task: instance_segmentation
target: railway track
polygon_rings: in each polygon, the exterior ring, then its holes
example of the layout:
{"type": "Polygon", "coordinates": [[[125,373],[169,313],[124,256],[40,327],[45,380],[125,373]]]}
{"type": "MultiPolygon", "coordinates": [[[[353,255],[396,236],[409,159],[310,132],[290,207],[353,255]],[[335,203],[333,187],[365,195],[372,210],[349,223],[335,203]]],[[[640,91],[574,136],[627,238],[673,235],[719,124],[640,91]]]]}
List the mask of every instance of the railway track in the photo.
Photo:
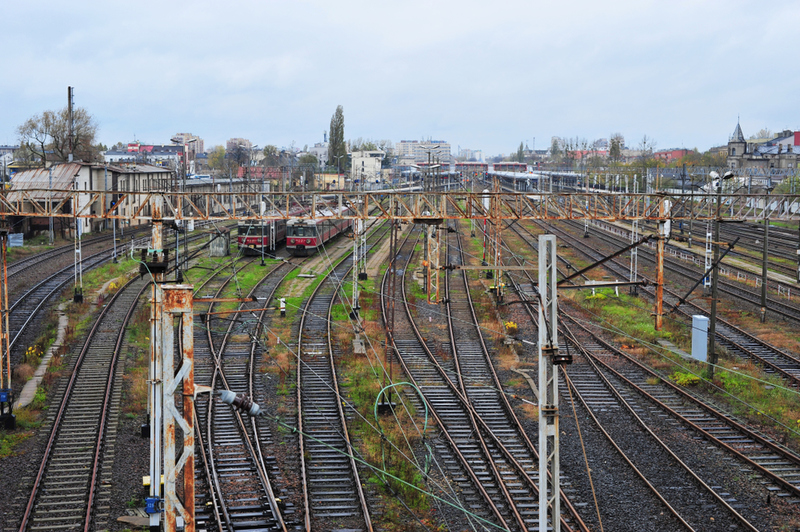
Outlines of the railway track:
{"type": "MultiPolygon", "coordinates": [[[[762,264],[763,254],[763,224],[757,224],[750,222],[743,223],[720,223],[720,234],[723,241],[731,242],[738,237],[737,247],[728,253],[729,257],[736,258],[752,264],[760,269],[762,264]]],[[[769,231],[769,244],[768,269],[797,280],[797,232],[788,230],[779,226],[771,225],[769,231]]],[[[702,250],[705,243],[706,223],[693,222],[693,244],[702,250]]],[[[688,240],[687,223],[673,225],[673,235],[683,240],[688,240]]],[[[657,232],[656,224],[648,222],[640,224],[640,230],[645,226],[652,232],[657,232]]],[[[779,283],[787,287],[791,286],[784,283],[779,283]]]]}
{"type": "MultiPolygon", "coordinates": [[[[710,526],[707,517],[710,511],[715,517],[713,529],[758,529],[736,509],[738,501],[721,487],[726,481],[708,479],[711,469],[695,464],[693,468],[685,463],[687,456],[679,456],[648,424],[663,423],[662,410],[699,433],[694,439],[708,441],[733,454],[742,461],[742,466],[763,475],[774,484],[769,487],[785,497],[797,497],[800,478],[796,484],[789,481],[800,475],[800,458],[784,447],[737,422],[727,415],[699,400],[598,337],[564,311],[563,305],[559,314],[570,322],[570,328],[561,322],[560,351],[576,353],[575,362],[559,374],[562,383],[571,387],[587,413],[617,451],[686,530],[706,530],[710,526]],[[635,369],[620,370],[619,358],[630,361],[635,369]],[[787,471],[786,479],[780,476],[782,469],[787,471]],[[644,400],[633,396],[642,392],[644,400]],[[653,412],[653,403],[659,409],[653,412]],[[635,374],[635,380],[627,378],[635,374]]],[[[521,288],[522,283],[534,283],[527,272],[514,275],[509,272],[508,278],[518,297],[527,300],[529,292],[521,288]]],[[[536,317],[526,304],[525,309],[532,323],[536,324],[536,317]]],[[[696,457],[696,447],[690,444],[689,458],[696,457]]]]}
{"type": "Polygon", "coordinates": [[[91,330],[80,352],[74,359],[70,377],[60,397],[51,408],[55,411],[43,457],[37,470],[19,527],[20,532],[37,530],[70,529],[91,530],[94,522],[101,464],[104,446],[111,442],[106,442],[106,429],[111,411],[116,367],[127,324],[139,298],[150,281],[135,279],[119,290],[102,311],[91,330]]]}
{"type": "MultiPolygon", "coordinates": [[[[414,324],[407,299],[404,298],[405,313],[400,313],[401,319],[397,320],[393,340],[398,359],[411,381],[423,394],[431,412],[461,469],[467,473],[470,483],[462,479],[469,487],[467,502],[472,510],[475,525],[486,529],[486,521],[497,527],[510,530],[534,530],[538,525],[538,494],[530,489],[536,486],[530,477],[531,465],[519,462],[513,452],[519,449],[509,450],[501,440],[501,435],[493,433],[491,427],[477,412],[455,383],[459,381],[458,372],[452,364],[442,364],[422,338],[414,324]]],[[[407,237],[398,254],[406,262],[402,279],[402,294],[406,293],[406,279],[415,241],[407,237]]],[[[568,531],[581,526],[581,521],[569,523],[562,518],[562,526],[568,531]]],[[[386,291],[382,288],[382,306],[386,313],[386,291]]],[[[504,413],[496,411],[490,414],[484,411],[484,416],[495,417],[504,413]]],[[[386,276],[383,282],[385,287],[387,280],[386,276]]]]}
{"type": "MultiPolygon", "coordinates": [[[[779,376],[785,380],[789,386],[800,389],[800,358],[759,339],[717,315],[716,340],[732,355],[751,360],[764,368],[765,372],[779,376]]],[[[573,248],[587,255],[593,260],[601,258],[602,254],[592,249],[588,249],[581,241],[565,231],[553,227],[552,230],[559,234],[564,241],[570,242],[573,248]]],[[[692,314],[708,315],[707,310],[690,301],[682,304],[677,312],[690,324],[692,314]]],[[[628,274],[625,266],[615,259],[604,265],[620,278],[625,278],[628,274]]],[[[674,307],[682,296],[665,287],[664,294],[665,308],[674,307]]],[[[655,298],[654,290],[648,286],[640,289],[651,299],[655,298]]],[[[647,279],[647,277],[640,274],[640,278],[647,279]]]]}
{"type": "MultiPolygon", "coordinates": [[[[298,338],[297,398],[298,412],[298,427],[301,434],[300,443],[301,469],[306,507],[305,522],[306,530],[325,530],[340,529],[373,530],[370,513],[354,458],[354,450],[349,436],[334,363],[330,315],[334,300],[353,264],[353,254],[351,253],[329,271],[300,310],[302,316],[298,338]]],[[[368,238],[367,253],[386,233],[386,228],[376,228],[368,238]]]]}
{"type": "MultiPolygon", "coordinates": [[[[255,424],[255,420],[243,418],[239,412],[207,396],[200,396],[195,402],[197,417],[196,436],[201,452],[204,475],[199,479],[203,488],[196,493],[195,507],[204,509],[196,517],[198,524],[213,529],[230,532],[245,530],[287,530],[269,476],[270,471],[275,474],[276,465],[274,459],[267,456],[265,446],[273,440],[267,428],[255,424]]],[[[204,327],[195,329],[195,382],[218,390],[253,391],[255,349],[251,344],[253,337],[241,314],[215,315],[215,303],[197,303],[194,311],[206,314],[204,327]]],[[[256,258],[250,258],[244,261],[232,260],[211,273],[195,291],[203,296],[219,297],[222,291],[247,267],[255,268],[256,258]]],[[[283,277],[292,267],[285,262],[272,268],[250,292],[251,297],[263,291],[271,293],[283,277]]]]}
{"type": "MultiPolygon", "coordinates": [[[[19,346],[27,327],[36,320],[40,318],[40,312],[48,307],[53,297],[61,293],[68,284],[74,281],[74,273],[73,266],[68,266],[40,281],[18,297],[11,306],[9,314],[10,336],[10,349],[15,352],[19,350],[19,346]]],[[[81,266],[85,272],[106,262],[112,258],[112,252],[104,251],[83,259],[81,266]]]]}
{"type": "MultiPolygon", "coordinates": [[[[693,263],[700,267],[689,267],[682,261],[672,258],[670,254],[666,252],[664,264],[665,272],[670,271],[679,276],[689,279],[698,279],[704,274],[704,258],[692,253],[695,259],[693,263]]],[[[723,276],[719,277],[718,291],[727,295],[737,301],[746,301],[756,308],[760,308],[760,293],[744,288],[740,284],[728,280],[723,276]]],[[[772,313],[784,319],[789,319],[800,324],[800,310],[798,306],[767,296],[767,307],[768,313],[772,313]]],[[[628,245],[629,243],[619,236],[609,232],[611,226],[603,222],[596,222],[595,226],[606,230],[602,233],[593,232],[594,236],[618,248],[628,245]]],[[[646,260],[654,264],[655,260],[655,252],[647,246],[639,246],[639,258],[646,260]]],[[[736,269],[726,264],[722,267],[731,271],[736,271],[736,269]]],[[[614,226],[615,230],[628,231],[614,226]]]]}
{"type": "MultiPolygon", "coordinates": [[[[509,495],[518,501],[517,506],[527,515],[522,518],[527,527],[538,526],[538,487],[533,480],[538,477],[538,454],[502,391],[503,387],[495,371],[472,304],[467,270],[446,275],[447,317],[451,348],[454,352],[453,360],[458,377],[459,389],[473,406],[476,417],[485,421],[487,427],[496,438],[494,443],[501,448],[494,451],[492,456],[503,456],[499,460],[495,458],[501,476],[506,484],[517,487],[509,495]]],[[[466,264],[457,224],[452,241],[448,246],[448,262],[452,264],[466,264]]],[[[567,498],[564,504],[568,512],[564,520],[569,529],[586,527],[567,498]],[[572,526],[577,521],[578,527],[572,526]]],[[[570,480],[562,472],[560,481],[563,486],[569,487],[570,480]]]]}
{"type": "Polygon", "coordinates": [[[711,443],[733,455],[746,467],[761,474],[769,483],[766,489],[781,497],[791,498],[791,502],[800,502],[800,456],[773,439],[736,420],[733,416],[698,398],[672,382],[665,376],[651,369],[602,339],[579,321],[565,313],[569,326],[568,336],[574,338],[573,349],[577,349],[598,368],[596,372],[617,388],[628,387],[628,393],[624,394],[625,401],[636,404],[639,409],[644,409],[643,400],[655,405],[698,434],[699,438],[711,443]],[[626,365],[612,365],[611,360],[625,360],[626,365]]]}

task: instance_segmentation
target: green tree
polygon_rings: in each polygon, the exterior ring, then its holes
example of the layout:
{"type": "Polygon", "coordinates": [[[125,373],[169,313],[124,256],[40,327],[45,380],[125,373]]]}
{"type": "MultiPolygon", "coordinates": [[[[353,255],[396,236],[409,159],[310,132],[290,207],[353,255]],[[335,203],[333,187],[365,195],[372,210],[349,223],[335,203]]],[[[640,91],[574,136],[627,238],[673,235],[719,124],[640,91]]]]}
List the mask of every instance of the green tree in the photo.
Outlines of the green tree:
{"type": "Polygon", "coordinates": [[[341,157],[340,162],[342,170],[346,167],[347,161],[347,148],[344,136],[344,124],[343,109],[341,105],[338,105],[334,114],[331,119],[329,137],[329,147],[328,160],[331,164],[335,164],[337,160],[336,157],[341,157]]]}
{"type": "Polygon", "coordinates": [[[265,166],[278,166],[280,161],[280,153],[277,147],[273,145],[266,145],[263,149],[264,160],[263,161],[265,166]]]}
{"type": "Polygon", "coordinates": [[[214,146],[208,153],[208,165],[210,169],[217,171],[221,171],[225,168],[226,154],[224,146],[214,146]]]}
{"type": "MultiPolygon", "coordinates": [[[[73,135],[72,152],[75,159],[89,162],[99,160],[100,155],[95,145],[96,141],[97,125],[94,119],[85,108],[79,107],[73,109],[73,135]]],[[[70,151],[69,118],[69,111],[66,106],[57,115],[53,130],[52,149],[55,160],[67,161],[70,151]]]]}
{"type": "Polygon", "coordinates": [[[56,115],[51,111],[46,111],[40,115],[37,114],[27,120],[21,125],[17,129],[21,146],[25,146],[30,156],[31,162],[35,160],[39,160],[42,167],[46,167],[46,154],[50,145],[55,127],[56,115]]]}
{"type": "Polygon", "coordinates": [[[523,142],[521,142],[517,150],[516,157],[517,162],[523,163],[524,161],[524,149],[523,142]]]}

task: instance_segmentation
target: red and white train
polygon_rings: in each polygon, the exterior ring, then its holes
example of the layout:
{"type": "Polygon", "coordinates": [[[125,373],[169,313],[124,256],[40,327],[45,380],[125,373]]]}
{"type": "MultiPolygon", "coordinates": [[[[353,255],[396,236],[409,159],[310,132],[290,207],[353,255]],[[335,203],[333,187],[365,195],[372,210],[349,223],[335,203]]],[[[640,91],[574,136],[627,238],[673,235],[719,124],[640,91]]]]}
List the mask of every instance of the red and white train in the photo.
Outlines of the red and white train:
{"type": "Polygon", "coordinates": [[[259,255],[264,252],[274,249],[279,243],[283,242],[286,236],[286,220],[280,219],[267,221],[243,221],[238,223],[238,228],[237,243],[241,251],[246,255],[259,255]],[[274,229],[270,226],[274,224],[274,229]]]}
{"type": "MultiPolygon", "coordinates": [[[[276,216],[272,219],[240,221],[237,225],[237,244],[244,255],[259,255],[263,252],[269,252],[285,241],[287,221],[281,218],[282,214],[275,211],[265,212],[267,206],[262,201],[261,213],[266,216],[276,216]]],[[[298,206],[291,210],[290,214],[298,215],[307,211],[303,208],[298,206]]]]}
{"type": "Polygon", "coordinates": [[[352,227],[352,220],[337,218],[349,214],[350,210],[348,207],[341,207],[341,211],[337,208],[320,210],[317,214],[321,219],[307,220],[289,220],[286,225],[286,248],[294,256],[308,256],[314,253],[322,246],[336,236],[352,227]]]}

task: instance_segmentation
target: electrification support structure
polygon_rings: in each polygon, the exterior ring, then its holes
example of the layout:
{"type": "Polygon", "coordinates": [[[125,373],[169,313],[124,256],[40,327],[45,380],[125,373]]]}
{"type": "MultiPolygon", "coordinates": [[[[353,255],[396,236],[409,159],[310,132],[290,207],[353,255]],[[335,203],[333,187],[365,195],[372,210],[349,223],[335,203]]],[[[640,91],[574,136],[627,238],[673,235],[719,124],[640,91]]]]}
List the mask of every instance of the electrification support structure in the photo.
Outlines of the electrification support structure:
{"type": "Polygon", "coordinates": [[[193,318],[192,313],[193,285],[163,285],[156,290],[156,306],[161,307],[161,334],[160,338],[162,362],[162,376],[164,492],[164,531],[171,532],[182,530],[186,532],[195,532],[194,416],[194,395],[195,391],[193,369],[193,318]],[[175,324],[177,319],[178,324],[180,353],[176,360],[175,354],[175,324]],[[179,441],[182,447],[178,453],[179,441]]]}
{"type": "Polygon", "coordinates": [[[557,258],[556,237],[552,235],[540,235],[538,264],[539,270],[538,288],[539,292],[538,321],[539,326],[538,353],[539,357],[538,372],[539,396],[538,400],[539,414],[539,532],[548,532],[548,515],[553,532],[560,532],[560,490],[558,389],[557,366],[553,363],[558,351],[557,322],[557,258]]]}

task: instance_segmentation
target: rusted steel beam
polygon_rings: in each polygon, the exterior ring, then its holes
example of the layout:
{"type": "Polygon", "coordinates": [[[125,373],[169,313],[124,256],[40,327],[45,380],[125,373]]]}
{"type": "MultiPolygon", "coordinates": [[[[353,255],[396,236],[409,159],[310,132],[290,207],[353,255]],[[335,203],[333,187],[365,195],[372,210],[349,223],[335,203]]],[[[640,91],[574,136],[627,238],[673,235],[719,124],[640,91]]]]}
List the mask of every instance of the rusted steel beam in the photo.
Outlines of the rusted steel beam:
{"type": "MultiPolygon", "coordinates": [[[[541,220],[582,220],[586,219],[615,220],[649,219],[654,220],[715,220],[714,202],[707,195],[689,194],[562,193],[478,192],[397,192],[388,190],[331,194],[322,192],[304,193],[234,191],[216,192],[199,190],[184,192],[158,191],[116,191],[119,200],[112,206],[102,206],[103,191],[28,189],[0,190],[0,216],[81,218],[149,221],[155,218],[151,208],[158,197],[162,199],[164,220],[221,220],[232,219],[255,220],[281,219],[380,218],[422,222],[438,219],[475,219],[494,218],[506,220],[532,219],[541,220]],[[345,214],[329,214],[316,208],[338,203],[351,206],[351,211],[345,214]],[[77,198],[78,212],[65,212],[64,206],[75,204],[77,198]],[[61,199],[57,205],[46,200],[53,195],[61,199]],[[484,206],[484,197],[492,198],[490,209],[484,206]],[[268,211],[262,215],[259,208],[263,200],[268,211]],[[376,206],[378,210],[372,215],[367,214],[376,206]]],[[[726,214],[724,221],[760,220],[764,218],[764,209],[769,207],[771,220],[800,220],[800,194],[771,194],[768,203],[764,194],[723,194],[726,214]]]]}

